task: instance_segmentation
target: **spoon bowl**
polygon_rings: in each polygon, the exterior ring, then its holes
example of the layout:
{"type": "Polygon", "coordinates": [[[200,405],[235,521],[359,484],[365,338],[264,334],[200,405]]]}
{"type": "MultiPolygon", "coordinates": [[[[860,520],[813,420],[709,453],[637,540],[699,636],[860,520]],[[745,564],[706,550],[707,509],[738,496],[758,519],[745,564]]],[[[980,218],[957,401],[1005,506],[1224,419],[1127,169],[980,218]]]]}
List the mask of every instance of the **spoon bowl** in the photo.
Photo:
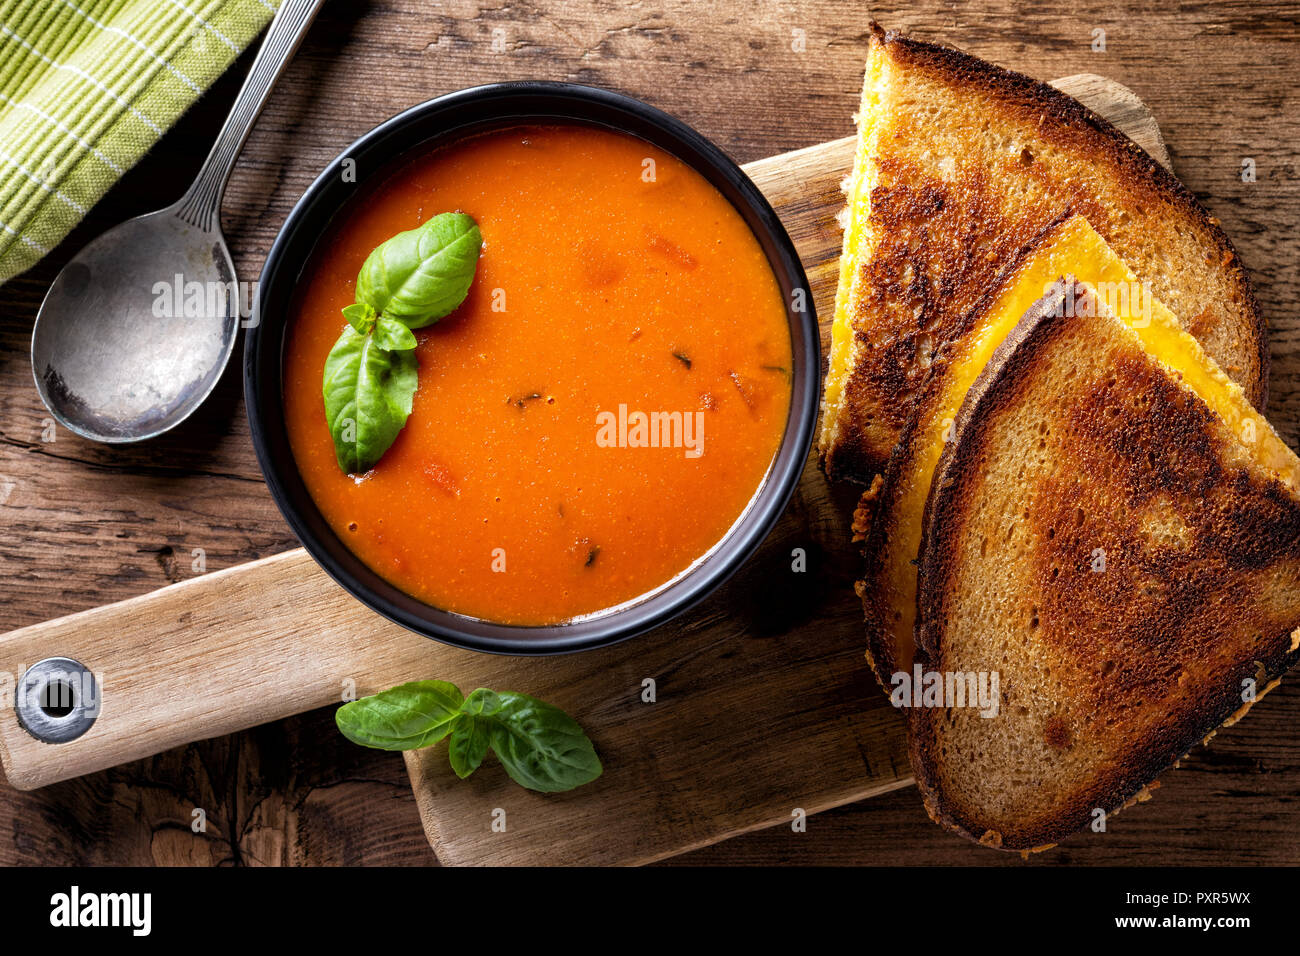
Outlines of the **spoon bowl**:
{"type": "Polygon", "coordinates": [[[38,312],[31,345],[32,370],[40,397],[57,421],[78,435],[108,444],[149,439],[182,423],[213,390],[227,364],[238,332],[242,296],[220,227],[220,205],[233,165],[275,82],[297,48],[324,0],[282,0],[230,113],[190,190],[172,206],[122,223],[91,242],[57,275],[38,312]]]}
{"type": "Polygon", "coordinates": [[[232,351],[240,324],[238,287],[230,254],[219,232],[190,224],[171,207],[124,222],[90,242],[56,277],[39,310],[33,334],[31,356],[37,390],[55,419],[78,435],[102,442],[119,443],[147,439],[170,429],[188,417],[215,387],[232,351]]]}

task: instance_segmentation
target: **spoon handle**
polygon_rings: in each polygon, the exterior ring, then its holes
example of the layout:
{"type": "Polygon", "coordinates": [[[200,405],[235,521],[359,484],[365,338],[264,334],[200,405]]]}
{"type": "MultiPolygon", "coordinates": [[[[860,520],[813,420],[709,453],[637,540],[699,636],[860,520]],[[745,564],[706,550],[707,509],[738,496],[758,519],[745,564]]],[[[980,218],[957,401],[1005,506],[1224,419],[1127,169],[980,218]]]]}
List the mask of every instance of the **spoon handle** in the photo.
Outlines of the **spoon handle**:
{"type": "Polygon", "coordinates": [[[268,29],[260,49],[216,141],[191,187],[175,206],[177,215],[186,222],[205,231],[219,231],[219,212],[225,187],[237,157],[273,86],[293,55],[325,0],[283,0],[268,29]]]}

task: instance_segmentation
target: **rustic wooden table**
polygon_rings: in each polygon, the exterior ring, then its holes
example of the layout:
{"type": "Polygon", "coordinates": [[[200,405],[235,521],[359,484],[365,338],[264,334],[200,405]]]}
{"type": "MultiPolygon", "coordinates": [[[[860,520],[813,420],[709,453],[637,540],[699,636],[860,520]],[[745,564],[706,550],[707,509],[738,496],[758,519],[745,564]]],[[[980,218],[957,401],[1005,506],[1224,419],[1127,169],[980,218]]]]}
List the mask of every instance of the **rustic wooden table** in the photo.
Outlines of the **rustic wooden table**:
{"type": "MultiPolygon", "coordinates": [[[[284,217],[319,169],[353,138],[402,108],[457,88],[520,77],[567,80],[621,89],[677,114],[743,162],[851,134],[869,16],[1045,78],[1099,72],[1133,88],[1156,113],[1179,176],[1222,221],[1253,273],[1266,316],[1294,312],[1299,269],[1300,5],[1239,0],[1172,7],[1079,1],[1050,12],[1004,0],[975,5],[923,2],[864,4],[828,0],[631,3],[532,0],[495,6],[466,0],[336,0],[322,13],[250,138],[226,195],[223,220],[240,277],[254,279],[284,217]],[[1245,159],[1255,161],[1255,182],[1242,181],[1245,159]]],[[[210,571],[287,549],[296,544],[262,484],[248,436],[237,360],[205,407],[178,431],[145,445],[109,449],[51,427],[32,383],[27,354],[34,315],[51,278],[77,248],[110,225],[173,200],[195,174],[251,60],[247,54],[42,264],[0,289],[0,629],[8,629],[145,592],[192,575],[196,548],[210,571]]],[[[0,783],[0,864],[434,864],[400,758],[352,747],[336,734],[330,711],[319,711],[26,794],[0,783]],[[206,811],[206,834],[190,830],[195,806],[206,811]]],[[[1078,838],[1030,863],[1300,863],[1300,686],[1284,686],[1166,779],[1153,801],[1116,819],[1105,838],[1078,838]]],[[[1020,864],[952,838],[929,823],[912,788],[812,818],[802,835],[783,827],[742,837],[681,857],[684,863],[1020,864]]],[[[1271,413],[1300,421],[1300,381],[1274,378],[1271,413]]],[[[1293,364],[1300,349],[1300,324],[1273,333],[1272,351],[1293,364]]]]}

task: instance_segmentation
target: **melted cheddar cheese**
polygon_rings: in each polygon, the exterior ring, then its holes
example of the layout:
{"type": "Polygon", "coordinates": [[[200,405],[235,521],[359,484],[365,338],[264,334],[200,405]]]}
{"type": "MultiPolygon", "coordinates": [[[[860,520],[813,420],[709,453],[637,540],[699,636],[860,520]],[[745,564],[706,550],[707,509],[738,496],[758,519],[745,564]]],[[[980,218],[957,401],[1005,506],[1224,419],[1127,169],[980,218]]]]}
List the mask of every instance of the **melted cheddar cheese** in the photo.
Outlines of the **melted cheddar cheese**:
{"type": "Polygon", "coordinates": [[[885,62],[882,48],[875,44],[869,57],[858,118],[859,133],[853,170],[845,190],[848,201],[840,266],[828,370],[825,384],[820,446],[824,450],[830,447],[835,434],[845,383],[852,364],[853,331],[850,323],[860,278],[857,263],[863,261],[869,236],[867,226],[870,209],[870,197],[875,185],[875,165],[870,161],[876,150],[876,135],[882,74],[885,62]]]}

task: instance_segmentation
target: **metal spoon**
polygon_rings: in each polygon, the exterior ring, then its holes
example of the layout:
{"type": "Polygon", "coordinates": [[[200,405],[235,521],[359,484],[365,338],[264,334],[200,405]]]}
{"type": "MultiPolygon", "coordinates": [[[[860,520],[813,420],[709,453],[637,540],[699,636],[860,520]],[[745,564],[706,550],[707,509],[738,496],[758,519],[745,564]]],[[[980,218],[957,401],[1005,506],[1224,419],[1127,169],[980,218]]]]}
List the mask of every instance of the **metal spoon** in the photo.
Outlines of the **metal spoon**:
{"type": "Polygon", "coordinates": [[[190,415],[213,390],[227,363],[239,329],[241,297],[231,258],[220,228],[219,211],[224,190],[236,158],[271,89],[325,0],[283,0],[229,115],[194,184],[180,200],[162,210],[127,221],[93,240],[58,273],[38,312],[32,340],[33,375],[41,398],[56,420],[80,436],[107,443],[124,443],[150,438],[171,429],[190,415]]]}

